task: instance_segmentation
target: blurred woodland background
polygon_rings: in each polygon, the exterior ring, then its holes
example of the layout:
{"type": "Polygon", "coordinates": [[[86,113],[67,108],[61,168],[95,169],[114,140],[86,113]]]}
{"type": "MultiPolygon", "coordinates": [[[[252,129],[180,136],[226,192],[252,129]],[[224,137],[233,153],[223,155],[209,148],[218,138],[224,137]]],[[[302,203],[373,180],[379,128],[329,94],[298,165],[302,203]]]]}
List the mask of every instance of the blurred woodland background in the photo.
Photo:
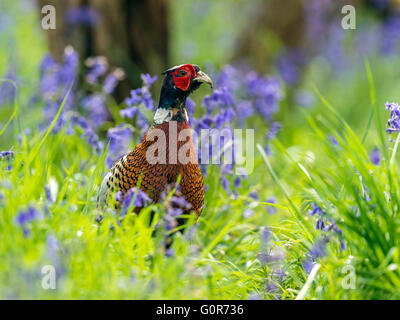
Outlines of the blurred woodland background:
{"type": "Polygon", "coordinates": [[[341,0],[335,1],[281,0],[254,0],[250,1],[238,0],[219,1],[167,0],[64,0],[37,0],[40,6],[47,4],[55,6],[57,14],[57,28],[46,32],[49,49],[52,55],[60,60],[67,45],[72,45],[79,53],[81,59],[94,56],[106,56],[111,64],[120,67],[126,71],[126,80],[121,83],[116,93],[121,98],[126,96],[129,88],[140,86],[140,73],[158,74],[168,66],[183,63],[211,64],[215,67],[234,62],[245,61],[253,68],[261,72],[269,72],[274,66],[284,63],[282,59],[290,59],[293,65],[304,63],[307,55],[316,55],[329,40],[331,29],[340,27],[342,6],[348,4],[355,5],[358,10],[368,10],[380,20],[388,20],[400,5],[400,0],[341,0]]]}

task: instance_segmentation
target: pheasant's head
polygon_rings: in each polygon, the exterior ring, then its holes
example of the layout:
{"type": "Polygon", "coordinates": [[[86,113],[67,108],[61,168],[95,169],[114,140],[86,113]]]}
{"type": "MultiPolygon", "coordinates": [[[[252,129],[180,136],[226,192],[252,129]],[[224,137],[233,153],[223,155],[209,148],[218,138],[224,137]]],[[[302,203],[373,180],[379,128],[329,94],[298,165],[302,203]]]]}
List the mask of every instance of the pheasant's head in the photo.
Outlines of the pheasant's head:
{"type": "Polygon", "coordinates": [[[212,89],[213,84],[211,78],[206,74],[196,65],[188,64],[183,65],[175,66],[162,73],[166,75],[164,81],[163,86],[171,87],[175,89],[186,93],[190,93],[195,90],[199,88],[202,83],[208,83],[212,89]]]}
{"type": "Polygon", "coordinates": [[[172,120],[187,120],[186,105],[186,99],[192,92],[200,87],[202,83],[208,83],[212,89],[213,83],[210,77],[202,71],[200,69],[197,65],[185,64],[170,68],[164,72],[165,76],[162,87],[160,96],[160,100],[156,114],[154,119],[155,123],[160,123],[172,120]]]}

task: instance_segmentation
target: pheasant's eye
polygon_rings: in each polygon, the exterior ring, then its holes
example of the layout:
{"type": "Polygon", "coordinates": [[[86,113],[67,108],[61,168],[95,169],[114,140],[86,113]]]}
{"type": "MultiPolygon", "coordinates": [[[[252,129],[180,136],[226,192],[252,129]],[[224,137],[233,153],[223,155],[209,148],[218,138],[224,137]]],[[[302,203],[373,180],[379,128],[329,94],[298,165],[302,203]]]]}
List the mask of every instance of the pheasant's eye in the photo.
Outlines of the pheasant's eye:
{"type": "Polygon", "coordinates": [[[184,76],[188,73],[184,70],[180,70],[179,73],[181,76],[184,76]]]}

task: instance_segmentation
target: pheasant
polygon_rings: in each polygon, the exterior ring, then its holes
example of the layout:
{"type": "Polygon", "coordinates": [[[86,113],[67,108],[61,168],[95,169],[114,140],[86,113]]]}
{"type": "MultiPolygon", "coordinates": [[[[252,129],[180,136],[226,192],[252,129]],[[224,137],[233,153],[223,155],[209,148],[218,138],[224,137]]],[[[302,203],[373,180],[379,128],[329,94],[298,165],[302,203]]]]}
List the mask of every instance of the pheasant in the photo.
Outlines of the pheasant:
{"type": "MultiPolygon", "coordinates": [[[[211,78],[196,65],[184,64],[169,69],[163,72],[164,78],[158,106],[154,116],[154,122],[138,145],[131,152],[115,163],[103,180],[98,194],[98,207],[105,207],[112,192],[120,191],[124,194],[131,188],[137,186],[147,194],[153,202],[158,202],[162,193],[168,185],[176,183],[179,177],[180,191],[195,213],[199,217],[202,211],[204,202],[204,195],[203,178],[197,160],[196,153],[190,132],[189,121],[186,106],[186,99],[194,91],[200,87],[202,83],[208,83],[212,89],[213,84],[211,78]]],[[[141,208],[136,208],[135,212],[139,212],[141,208]]]]}

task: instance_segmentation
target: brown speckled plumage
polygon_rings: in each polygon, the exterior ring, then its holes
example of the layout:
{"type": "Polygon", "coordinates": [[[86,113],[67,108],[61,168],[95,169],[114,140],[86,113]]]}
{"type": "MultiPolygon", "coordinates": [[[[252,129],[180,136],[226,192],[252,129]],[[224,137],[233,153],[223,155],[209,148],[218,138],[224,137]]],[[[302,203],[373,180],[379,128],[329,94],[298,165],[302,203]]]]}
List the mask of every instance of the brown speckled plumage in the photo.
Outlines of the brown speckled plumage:
{"type": "Polygon", "coordinates": [[[203,207],[204,197],[203,178],[197,160],[196,152],[191,137],[188,137],[186,141],[172,141],[166,144],[166,160],[170,159],[170,150],[177,150],[176,155],[171,155],[178,162],[171,164],[149,163],[150,159],[146,159],[146,155],[150,146],[156,142],[156,139],[147,139],[152,136],[152,130],[160,129],[165,133],[166,141],[169,141],[169,126],[176,126],[178,134],[185,129],[189,129],[189,125],[187,121],[170,121],[152,127],[143,138],[141,143],[132,151],[120,160],[116,162],[111,170],[111,175],[108,180],[108,187],[113,191],[120,190],[124,193],[131,188],[137,186],[140,178],[140,188],[148,194],[154,202],[158,202],[161,194],[165,189],[168,184],[176,183],[179,175],[181,175],[180,185],[182,193],[190,204],[195,212],[200,215],[203,207]],[[186,164],[180,163],[178,155],[179,151],[184,144],[188,150],[186,155],[190,155],[190,162],[186,164]]]}

